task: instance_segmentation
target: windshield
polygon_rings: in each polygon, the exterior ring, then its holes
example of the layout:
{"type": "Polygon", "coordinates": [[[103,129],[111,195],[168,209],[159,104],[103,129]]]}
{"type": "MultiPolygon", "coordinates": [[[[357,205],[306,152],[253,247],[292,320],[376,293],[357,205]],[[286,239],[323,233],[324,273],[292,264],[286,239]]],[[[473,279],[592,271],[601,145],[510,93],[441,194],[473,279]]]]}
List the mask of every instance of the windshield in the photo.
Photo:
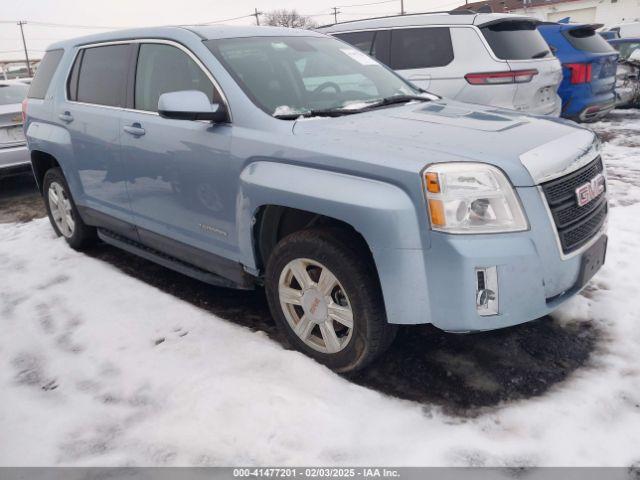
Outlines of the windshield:
{"type": "Polygon", "coordinates": [[[28,85],[16,84],[14,85],[0,84],[0,105],[18,104],[22,102],[26,96],[28,89],[28,85]]]}
{"type": "Polygon", "coordinates": [[[541,34],[537,31],[535,22],[529,21],[519,21],[503,21],[485,26],[481,28],[482,33],[496,56],[501,59],[506,60],[526,60],[544,58],[552,56],[550,49],[541,34]]]}
{"type": "Polygon", "coordinates": [[[253,37],[216,40],[204,42],[230,73],[248,96],[268,114],[282,117],[322,110],[340,109],[355,111],[365,108],[370,104],[392,96],[415,95],[421,93],[371,57],[347,44],[331,38],[313,37],[253,37]]]}

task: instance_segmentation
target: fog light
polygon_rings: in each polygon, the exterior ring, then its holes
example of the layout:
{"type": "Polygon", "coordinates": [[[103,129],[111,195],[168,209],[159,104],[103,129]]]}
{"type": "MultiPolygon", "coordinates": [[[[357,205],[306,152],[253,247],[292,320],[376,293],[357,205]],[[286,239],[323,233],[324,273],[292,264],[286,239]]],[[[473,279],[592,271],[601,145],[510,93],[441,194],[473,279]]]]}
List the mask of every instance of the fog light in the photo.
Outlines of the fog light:
{"type": "Polygon", "coordinates": [[[476,309],[479,315],[484,316],[495,315],[499,313],[498,292],[497,269],[495,266],[490,267],[476,268],[476,309]]]}

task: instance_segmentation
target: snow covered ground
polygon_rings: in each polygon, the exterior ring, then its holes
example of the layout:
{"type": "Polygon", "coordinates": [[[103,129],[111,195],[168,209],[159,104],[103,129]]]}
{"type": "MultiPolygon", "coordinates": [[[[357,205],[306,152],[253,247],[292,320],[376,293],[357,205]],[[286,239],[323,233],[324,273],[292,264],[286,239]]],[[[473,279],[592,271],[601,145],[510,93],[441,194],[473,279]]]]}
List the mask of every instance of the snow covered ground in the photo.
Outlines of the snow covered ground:
{"type": "Polygon", "coordinates": [[[640,116],[638,111],[614,112],[613,119],[593,126],[605,139],[604,158],[608,168],[611,203],[609,252],[606,265],[585,291],[554,315],[559,323],[591,322],[600,333],[593,355],[585,366],[541,396],[498,405],[467,418],[448,414],[438,407],[393,398],[350,382],[297,353],[285,350],[265,335],[227,322],[121,272],[112,265],[70,250],[62,240],[55,238],[46,219],[0,227],[0,465],[42,466],[47,465],[106,466],[139,465],[389,465],[524,466],[537,465],[628,466],[640,463],[640,116]]]}

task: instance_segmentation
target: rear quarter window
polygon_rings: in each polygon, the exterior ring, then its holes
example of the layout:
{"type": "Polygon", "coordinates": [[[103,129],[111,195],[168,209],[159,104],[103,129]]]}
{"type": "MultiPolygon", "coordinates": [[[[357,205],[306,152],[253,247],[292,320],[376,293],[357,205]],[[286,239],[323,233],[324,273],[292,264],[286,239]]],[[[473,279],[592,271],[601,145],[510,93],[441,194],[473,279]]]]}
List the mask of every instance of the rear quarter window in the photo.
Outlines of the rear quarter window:
{"type": "Polygon", "coordinates": [[[30,98],[44,99],[52,78],[62,58],[64,51],[60,49],[46,52],[38,68],[28,91],[27,97],[30,98]]]}
{"type": "Polygon", "coordinates": [[[605,40],[591,28],[577,28],[568,31],[564,31],[563,35],[573,47],[579,50],[594,53],[614,53],[615,51],[606,40],[605,40]]]}
{"type": "Polygon", "coordinates": [[[427,28],[412,28],[391,30],[390,67],[397,70],[425,68],[446,66],[453,60],[454,55],[449,28],[445,27],[431,27],[427,28]]]}
{"type": "Polygon", "coordinates": [[[527,60],[548,57],[552,55],[548,45],[540,33],[538,32],[534,23],[530,21],[504,21],[481,27],[480,29],[496,57],[503,60],[527,60]]]}

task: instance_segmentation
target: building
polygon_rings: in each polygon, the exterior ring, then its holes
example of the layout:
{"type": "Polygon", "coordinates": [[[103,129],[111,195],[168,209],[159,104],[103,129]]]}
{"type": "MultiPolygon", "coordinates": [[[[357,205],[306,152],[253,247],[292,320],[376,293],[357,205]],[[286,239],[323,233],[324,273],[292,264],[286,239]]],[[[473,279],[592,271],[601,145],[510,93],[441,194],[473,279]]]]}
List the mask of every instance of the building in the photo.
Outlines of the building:
{"type": "Polygon", "coordinates": [[[568,17],[574,22],[589,23],[601,23],[605,25],[612,25],[640,21],[640,0],[486,0],[469,3],[461,6],[455,10],[470,9],[476,11],[485,5],[490,6],[493,12],[502,12],[529,15],[544,21],[556,21],[568,17]]]}

